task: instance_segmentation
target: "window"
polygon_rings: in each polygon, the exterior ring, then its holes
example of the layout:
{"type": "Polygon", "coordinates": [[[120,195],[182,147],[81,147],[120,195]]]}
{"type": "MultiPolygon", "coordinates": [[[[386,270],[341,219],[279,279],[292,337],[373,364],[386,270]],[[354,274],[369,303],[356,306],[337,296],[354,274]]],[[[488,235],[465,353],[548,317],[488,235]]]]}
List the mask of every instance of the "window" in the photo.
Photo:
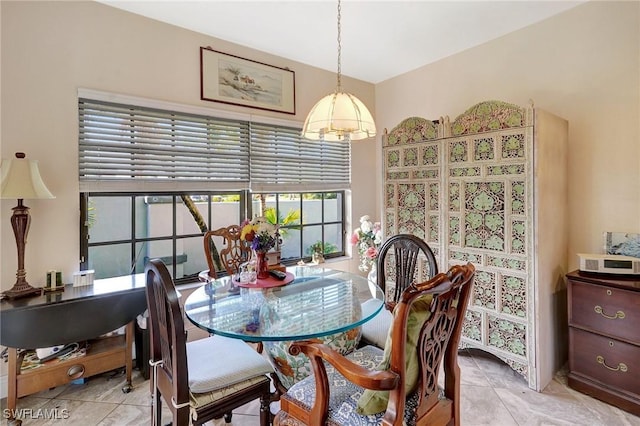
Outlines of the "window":
{"type": "Polygon", "coordinates": [[[271,220],[280,224],[283,243],[281,247],[281,259],[284,264],[291,265],[302,259],[308,262],[315,248],[323,249],[326,257],[344,256],[344,192],[284,193],[269,193],[251,194],[247,191],[233,192],[214,192],[193,194],[171,193],[81,193],[81,216],[83,225],[81,229],[81,269],[95,269],[97,278],[105,278],[143,272],[147,259],[160,257],[169,268],[176,282],[191,282],[197,279],[198,272],[208,269],[203,249],[202,229],[216,229],[234,223],[239,224],[244,217],[253,217],[250,213],[245,216],[244,212],[263,212],[271,220]]]}
{"type": "Polygon", "coordinates": [[[348,144],[310,142],[300,137],[300,127],[277,120],[265,123],[223,113],[213,118],[208,110],[171,104],[158,108],[159,102],[127,98],[128,103],[113,103],[113,95],[82,91],[90,96],[79,96],[79,175],[81,194],[81,268],[96,270],[96,279],[142,272],[149,257],[160,257],[169,267],[176,282],[193,281],[199,272],[207,268],[202,243],[203,231],[238,223],[247,216],[266,215],[281,225],[283,240],[281,256],[284,264],[293,264],[302,259],[309,260],[314,250],[323,250],[326,258],[345,254],[345,195],[350,183],[350,150],[348,144]]]}
{"type": "Polygon", "coordinates": [[[266,217],[271,221],[279,223],[283,242],[281,250],[281,258],[285,263],[292,264],[301,259],[310,259],[315,249],[323,251],[326,257],[335,257],[344,255],[345,251],[344,244],[346,231],[344,225],[344,191],[337,192],[287,193],[268,194],[264,193],[253,194],[253,211],[267,211],[266,217]]]}

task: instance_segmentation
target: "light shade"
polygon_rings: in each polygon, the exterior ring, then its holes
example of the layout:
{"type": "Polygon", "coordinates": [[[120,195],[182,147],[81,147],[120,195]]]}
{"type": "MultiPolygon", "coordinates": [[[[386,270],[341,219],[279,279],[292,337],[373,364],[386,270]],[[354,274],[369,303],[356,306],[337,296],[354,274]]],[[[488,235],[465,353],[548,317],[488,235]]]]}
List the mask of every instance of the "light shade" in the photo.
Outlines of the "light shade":
{"type": "Polygon", "coordinates": [[[5,199],[50,199],[55,198],[48,189],[44,183],[40,175],[37,160],[27,160],[22,153],[16,153],[17,158],[9,160],[3,159],[0,170],[1,174],[1,187],[0,198],[5,199]]]}
{"type": "Polygon", "coordinates": [[[323,98],[312,108],[305,121],[301,136],[312,140],[341,141],[358,140],[375,136],[376,132],[375,123],[371,114],[364,104],[354,95],[340,91],[331,94],[323,98]]]}

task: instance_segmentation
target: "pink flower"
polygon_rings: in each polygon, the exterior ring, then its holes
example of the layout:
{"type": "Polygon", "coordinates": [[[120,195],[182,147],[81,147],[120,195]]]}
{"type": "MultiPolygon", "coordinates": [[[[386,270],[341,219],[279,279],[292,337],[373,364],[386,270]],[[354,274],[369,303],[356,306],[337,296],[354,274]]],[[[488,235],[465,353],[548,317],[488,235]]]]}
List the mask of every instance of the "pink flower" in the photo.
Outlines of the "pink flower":
{"type": "Polygon", "coordinates": [[[352,245],[356,245],[359,241],[359,238],[357,232],[354,232],[351,237],[350,241],[352,245]]]}
{"type": "Polygon", "coordinates": [[[377,256],[378,252],[376,248],[374,247],[369,247],[365,252],[365,254],[368,258],[373,259],[375,259],[377,256]]]}

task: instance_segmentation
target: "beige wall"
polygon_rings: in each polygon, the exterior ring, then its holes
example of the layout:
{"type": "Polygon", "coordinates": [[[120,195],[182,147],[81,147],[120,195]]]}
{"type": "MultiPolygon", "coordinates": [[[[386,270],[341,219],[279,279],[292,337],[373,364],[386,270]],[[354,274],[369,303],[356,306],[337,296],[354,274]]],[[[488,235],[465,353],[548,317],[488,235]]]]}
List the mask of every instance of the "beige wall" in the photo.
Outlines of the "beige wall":
{"type": "MultiPolygon", "coordinates": [[[[246,112],[301,121],[315,101],[334,89],[335,74],[134,15],[93,2],[1,2],[1,153],[5,159],[20,149],[41,162],[41,171],[56,200],[29,200],[33,218],[26,255],[28,278],[35,284],[41,282],[47,269],[63,269],[67,282],[78,267],[79,240],[77,158],[77,88],[83,87],[210,108],[246,112]],[[198,47],[210,45],[219,50],[282,67],[289,67],[296,72],[296,117],[199,100],[198,47]]],[[[575,252],[601,252],[603,231],[640,231],[640,2],[589,2],[545,21],[377,85],[374,92],[371,84],[347,78],[344,86],[371,107],[380,130],[392,127],[412,114],[432,119],[448,114],[452,120],[475,102],[494,98],[524,106],[531,98],[537,106],[569,120],[569,190],[570,227],[569,270],[577,266],[575,252]]],[[[353,143],[353,220],[366,213],[379,218],[380,200],[380,136],[373,140],[353,143]]],[[[0,206],[2,289],[12,286],[16,267],[15,243],[8,219],[15,201],[3,200],[0,206]]],[[[353,262],[342,267],[356,270],[353,262]]]]}
{"type": "MultiPolygon", "coordinates": [[[[77,88],[86,88],[214,109],[223,109],[302,122],[314,103],[335,89],[335,74],[145,18],[94,2],[3,2],[1,6],[1,157],[10,159],[15,151],[25,151],[28,157],[40,160],[40,171],[56,200],[29,200],[24,203],[31,208],[32,221],[26,252],[27,279],[34,285],[42,285],[47,269],[63,270],[66,282],[71,282],[72,274],[79,266],[79,191],[77,165],[78,137],[77,88]],[[214,49],[296,71],[296,116],[199,100],[199,46],[210,46],[214,49]]],[[[354,180],[353,212],[354,218],[375,212],[375,186],[367,184],[375,178],[375,141],[371,139],[353,144],[354,180]]],[[[2,240],[1,289],[8,289],[14,284],[17,265],[15,242],[9,220],[15,200],[2,200],[0,207],[0,229],[2,240]]],[[[371,84],[345,77],[343,86],[366,103],[374,113],[374,88],[371,84]]],[[[335,266],[357,272],[357,260],[335,266]]]]}
{"type": "Polygon", "coordinates": [[[525,106],[531,98],[535,106],[567,119],[569,123],[569,261],[568,270],[578,267],[576,252],[601,253],[603,244],[602,233],[606,231],[640,232],[640,2],[588,2],[544,21],[485,44],[376,85],[376,121],[379,129],[391,129],[403,119],[412,116],[434,119],[448,115],[451,120],[476,103],[486,100],[500,100],[525,106]]]}

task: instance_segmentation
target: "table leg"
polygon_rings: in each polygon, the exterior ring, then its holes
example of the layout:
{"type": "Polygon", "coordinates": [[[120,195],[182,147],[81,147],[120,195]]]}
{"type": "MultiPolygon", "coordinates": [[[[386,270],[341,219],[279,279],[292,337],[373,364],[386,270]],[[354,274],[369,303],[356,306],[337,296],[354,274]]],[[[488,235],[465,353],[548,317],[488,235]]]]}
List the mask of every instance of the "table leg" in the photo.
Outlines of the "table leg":
{"type": "Polygon", "coordinates": [[[126,381],[127,379],[126,385],[121,389],[125,393],[129,393],[133,389],[132,382],[132,367],[133,369],[132,352],[133,338],[135,329],[134,326],[134,320],[126,325],[125,332],[125,361],[126,381]]]}
{"type": "Polygon", "coordinates": [[[9,411],[9,416],[8,420],[11,420],[15,418],[15,412],[17,400],[17,376],[18,372],[17,357],[17,348],[8,348],[8,387],[7,408],[9,411]]]}

